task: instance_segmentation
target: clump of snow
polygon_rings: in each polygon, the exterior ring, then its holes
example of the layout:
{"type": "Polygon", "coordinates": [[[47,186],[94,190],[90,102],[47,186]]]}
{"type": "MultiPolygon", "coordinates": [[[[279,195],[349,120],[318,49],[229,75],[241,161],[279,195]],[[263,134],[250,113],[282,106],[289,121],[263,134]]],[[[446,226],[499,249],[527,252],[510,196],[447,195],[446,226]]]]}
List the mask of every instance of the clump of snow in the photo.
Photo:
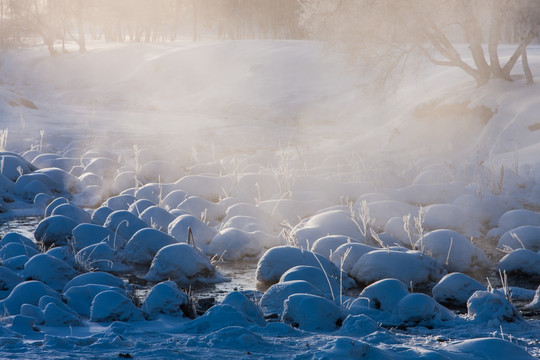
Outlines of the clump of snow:
{"type": "Polygon", "coordinates": [[[79,224],[71,219],[61,215],[55,215],[43,219],[38,225],[34,233],[35,239],[46,247],[66,245],[71,238],[73,229],[79,224]]]}
{"type": "Polygon", "coordinates": [[[259,231],[249,232],[234,228],[227,228],[222,230],[212,238],[209,248],[210,253],[219,255],[225,260],[246,260],[259,258],[264,251],[268,246],[276,243],[272,236],[259,231]]]}
{"type": "Polygon", "coordinates": [[[324,297],[308,294],[293,294],[288,297],[284,304],[284,308],[282,317],[282,321],[300,329],[310,331],[332,331],[340,327],[345,316],[339,307],[333,302],[324,297]]]}
{"type": "Polygon", "coordinates": [[[15,286],[8,297],[0,301],[0,314],[9,315],[19,314],[22,305],[25,304],[38,305],[40,298],[46,295],[56,297],[60,297],[60,294],[50,287],[42,282],[33,280],[34,281],[28,281],[22,282],[15,286]]]}
{"type": "Polygon", "coordinates": [[[130,299],[116,291],[110,290],[106,290],[96,295],[93,300],[90,311],[90,320],[97,322],[128,321],[133,321],[142,320],[143,318],[141,310],[136,307],[130,299]]]}
{"type": "Polygon", "coordinates": [[[124,248],[125,259],[130,263],[137,264],[150,265],[156,253],[164,247],[178,242],[175,238],[154,228],[143,228],[135,233],[127,243],[124,248]]]}
{"type": "Polygon", "coordinates": [[[351,276],[359,282],[369,284],[381,279],[390,278],[394,278],[399,280],[406,284],[412,284],[415,286],[426,286],[438,282],[446,273],[446,271],[441,263],[429,256],[418,251],[399,251],[387,249],[388,250],[378,250],[367,253],[360,257],[351,271],[351,276]]]}
{"type": "Polygon", "coordinates": [[[513,250],[523,248],[531,250],[535,252],[540,251],[540,226],[525,225],[509,230],[502,235],[498,242],[497,247],[504,250],[509,249],[513,250]]]}
{"type": "Polygon", "coordinates": [[[320,296],[325,296],[322,292],[310,283],[304,280],[291,281],[281,282],[271,285],[263,295],[260,302],[260,305],[263,310],[264,317],[281,317],[284,307],[284,302],[290,295],[302,293],[320,296]]]}
{"type": "Polygon", "coordinates": [[[249,321],[262,327],[266,326],[266,322],[263,316],[262,310],[254,303],[250,300],[243,294],[237,291],[233,291],[228,294],[223,300],[221,304],[224,305],[228,305],[232,306],[244,314],[245,318],[249,321]]]}
{"type": "MultiPolygon", "coordinates": [[[[293,247],[285,246],[277,246],[265,252],[258,262],[256,273],[257,281],[272,284],[278,282],[282,275],[289,269],[295,266],[302,265],[312,266],[321,268],[325,271],[327,275],[339,280],[341,271],[331,262],[326,258],[320,255],[308,251],[293,247]]],[[[346,278],[347,274],[342,276],[346,278]]]]}
{"type": "Polygon", "coordinates": [[[447,267],[448,271],[455,271],[469,273],[473,273],[483,268],[488,267],[490,263],[483,251],[475,246],[461,234],[455,231],[446,229],[440,229],[427,233],[422,239],[417,241],[416,247],[422,249],[447,267]]]}
{"type": "Polygon", "coordinates": [[[79,274],[77,271],[63,261],[47,254],[38,254],[29,259],[26,263],[22,275],[25,280],[38,280],[58,291],[61,291],[70,280],[79,274]],[[47,269],[47,271],[43,271],[43,269],[47,269]]]}
{"type": "Polygon", "coordinates": [[[167,232],[170,223],[175,220],[175,216],[171,214],[166,210],[162,208],[155,206],[150,206],[143,211],[139,216],[141,219],[153,228],[162,231],[167,232]]]}
{"type": "Polygon", "coordinates": [[[342,277],[341,281],[329,276],[319,267],[301,265],[293,267],[285,272],[281,277],[279,281],[280,283],[290,281],[299,280],[303,280],[308,282],[324,293],[327,298],[337,298],[342,292],[341,287],[346,288],[354,287],[355,283],[348,276],[342,277]]]}
{"type": "Polygon", "coordinates": [[[475,322],[485,323],[489,326],[498,326],[503,322],[514,322],[523,320],[518,310],[507,299],[504,294],[500,292],[476,291],[467,301],[468,316],[475,322]]]}
{"type": "Polygon", "coordinates": [[[153,286],[142,304],[142,311],[147,319],[154,319],[160,314],[164,314],[169,316],[178,317],[184,316],[184,312],[189,303],[189,298],[187,294],[179,289],[175,282],[171,281],[165,281],[153,286]]]}
{"type": "Polygon", "coordinates": [[[456,272],[445,275],[433,288],[432,293],[435,300],[440,303],[447,306],[462,307],[466,306],[467,301],[474,292],[482,290],[486,291],[486,287],[476,280],[467,275],[457,272],[456,272]]]}
{"type": "Polygon", "coordinates": [[[116,233],[123,237],[125,239],[129,239],[139,230],[150,226],[138,217],[126,210],[118,210],[111,213],[107,218],[103,226],[116,233]]]}
{"type": "Polygon", "coordinates": [[[342,269],[346,273],[350,274],[352,269],[354,265],[358,260],[361,256],[371,251],[377,250],[379,249],[365,244],[352,242],[351,243],[347,243],[340,246],[334,251],[330,257],[330,260],[338,267],[342,269]]]}
{"type": "Polygon", "coordinates": [[[405,284],[399,280],[390,278],[377,281],[363,289],[359,296],[361,298],[365,298],[369,300],[369,307],[386,312],[392,313],[401,299],[409,294],[409,290],[405,284]]]}
{"type": "Polygon", "coordinates": [[[506,359],[521,360],[533,360],[534,358],[526,350],[510,341],[491,337],[493,338],[484,338],[470,339],[445,347],[445,351],[450,356],[460,356],[463,354],[469,354],[476,357],[488,360],[506,359]]]}
{"type": "Polygon", "coordinates": [[[430,296],[420,293],[413,293],[405,295],[399,302],[396,309],[399,320],[406,325],[412,325],[435,326],[440,325],[445,321],[453,320],[455,317],[454,313],[438,303],[430,296]]]}
{"type": "Polygon", "coordinates": [[[508,273],[516,273],[529,275],[536,276],[540,275],[540,254],[536,252],[523,248],[519,248],[506,255],[500,260],[498,265],[498,269],[502,271],[506,271],[508,273]]]}
{"type": "Polygon", "coordinates": [[[310,248],[316,241],[316,240],[329,234],[336,235],[340,235],[354,239],[361,239],[363,236],[356,222],[351,217],[350,212],[339,210],[332,210],[319,213],[320,214],[315,215],[305,222],[301,224],[294,229],[292,234],[296,239],[301,248],[308,249],[308,242],[310,248]]]}
{"type": "Polygon", "coordinates": [[[171,222],[168,228],[168,234],[173,237],[179,242],[187,243],[190,231],[190,229],[193,236],[194,244],[205,252],[210,244],[213,238],[217,233],[216,229],[209,226],[194,216],[189,214],[185,214],[177,217],[173,222],[171,222]]]}
{"type": "Polygon", "coordinates": [[[210,282],[215,282],[218,278],[214,266],[210,263],[210,259],[194,247],[185,243],[179,243],[166,246],[159,250],[155,256],[147,273],[145,279],[155,282],[159,282],[170,279],[178,283],[182,283],[187,284],[195,281],[210,282]]]}

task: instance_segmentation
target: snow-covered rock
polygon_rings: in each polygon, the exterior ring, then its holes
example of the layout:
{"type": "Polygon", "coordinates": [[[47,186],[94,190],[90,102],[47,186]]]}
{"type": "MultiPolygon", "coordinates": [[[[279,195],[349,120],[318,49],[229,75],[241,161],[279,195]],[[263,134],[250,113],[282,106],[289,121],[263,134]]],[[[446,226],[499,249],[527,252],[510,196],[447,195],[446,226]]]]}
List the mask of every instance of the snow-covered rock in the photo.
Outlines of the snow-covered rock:
{"type": "Polygon", "coordinates": [[[285,282],[297,280],[303,280],[308,282],[325,294],[325,297],[332,299],[337,299],[342,293],[342,289],[339,287],[350,288],[356,285],[352,279],[345,275],[340,279],[336,279],[324,273],[324,271],[319,267],[300,265],[291,268],[284,273],[280,278],[279,282],[285,282]]]}

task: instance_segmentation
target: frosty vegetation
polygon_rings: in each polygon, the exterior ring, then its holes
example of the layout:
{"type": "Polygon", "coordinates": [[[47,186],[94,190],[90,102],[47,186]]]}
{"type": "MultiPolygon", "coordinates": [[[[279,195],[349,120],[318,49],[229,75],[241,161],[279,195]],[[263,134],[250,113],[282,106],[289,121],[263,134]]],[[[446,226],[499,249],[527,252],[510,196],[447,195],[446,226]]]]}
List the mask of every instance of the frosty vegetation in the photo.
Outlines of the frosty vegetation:
{"type": "Polygon", "coordinates": [[[0,0],[0,293],[0,358],[121,358],[416,359],[531,359],[540,357],[540,120],[540,77],[539,9],[535,1],[191,0],[128,1],[0,0]]]}

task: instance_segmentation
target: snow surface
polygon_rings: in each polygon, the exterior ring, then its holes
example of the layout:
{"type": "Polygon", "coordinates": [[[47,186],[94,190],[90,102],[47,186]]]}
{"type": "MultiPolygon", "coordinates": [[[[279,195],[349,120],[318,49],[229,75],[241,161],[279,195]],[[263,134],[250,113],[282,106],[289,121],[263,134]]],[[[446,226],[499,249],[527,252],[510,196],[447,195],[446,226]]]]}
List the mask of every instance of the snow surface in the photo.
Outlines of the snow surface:
{"type": "MultiPolygon", "coordinates": [[[[540,357],[538,307],[538,230],[540,214],[540,85],[526,86],[523,81],[493,81],[478,89],[460,70],[425,67],[418,74],[405,73],[403,86],[384,100],[374,94],[346,60],[313,41],[211,41],[199,43],[179,42],[164,44],[106,44],[89,42],[87,54],[66,53],[52,58],[42,46],[3,51],[0,55],[0,271],[0,357],[5,358],[183,358],[233,358],[334,359],[366,357],[376,359],[526,359],[540,357]],[[239,263],[252,268],[250,285],[228,293],[208,310],[197,297],[197,286],[226,280],[221,270],[239,263]],[[41,217],[29,231],[23,228],[28,216],[41,217]],[[493,114],[488,120],[477,115],[487,108],[493,114]],[[351,290],[354,279],[364,287],[351,290]]],[[[532,71],[540,82],[540,46],[534,44],[528,49],[532,71]]]]}

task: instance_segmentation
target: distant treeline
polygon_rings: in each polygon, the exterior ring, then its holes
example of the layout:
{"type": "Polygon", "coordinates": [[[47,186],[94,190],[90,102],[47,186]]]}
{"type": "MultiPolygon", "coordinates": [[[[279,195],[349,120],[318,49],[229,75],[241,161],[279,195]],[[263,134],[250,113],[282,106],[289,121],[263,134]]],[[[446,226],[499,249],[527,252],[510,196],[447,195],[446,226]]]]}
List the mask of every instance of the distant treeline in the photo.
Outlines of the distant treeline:
{"type": "Polygon", "coordinates": [[[66,51],[66,41],[76,41],[81,52],[86,51],[86,42],[87,38],[112,42],[160,42],[173,41],[181,37],[188,37],[196,41],[209,37],[228,39],[297,39],[304,36],[297,22],[298,2],[294,0],[0,0],[0,45],[4,47],[29,43],[34,43],[38,39],[47,45],[51,56],[59,51],[66,51]]]}

